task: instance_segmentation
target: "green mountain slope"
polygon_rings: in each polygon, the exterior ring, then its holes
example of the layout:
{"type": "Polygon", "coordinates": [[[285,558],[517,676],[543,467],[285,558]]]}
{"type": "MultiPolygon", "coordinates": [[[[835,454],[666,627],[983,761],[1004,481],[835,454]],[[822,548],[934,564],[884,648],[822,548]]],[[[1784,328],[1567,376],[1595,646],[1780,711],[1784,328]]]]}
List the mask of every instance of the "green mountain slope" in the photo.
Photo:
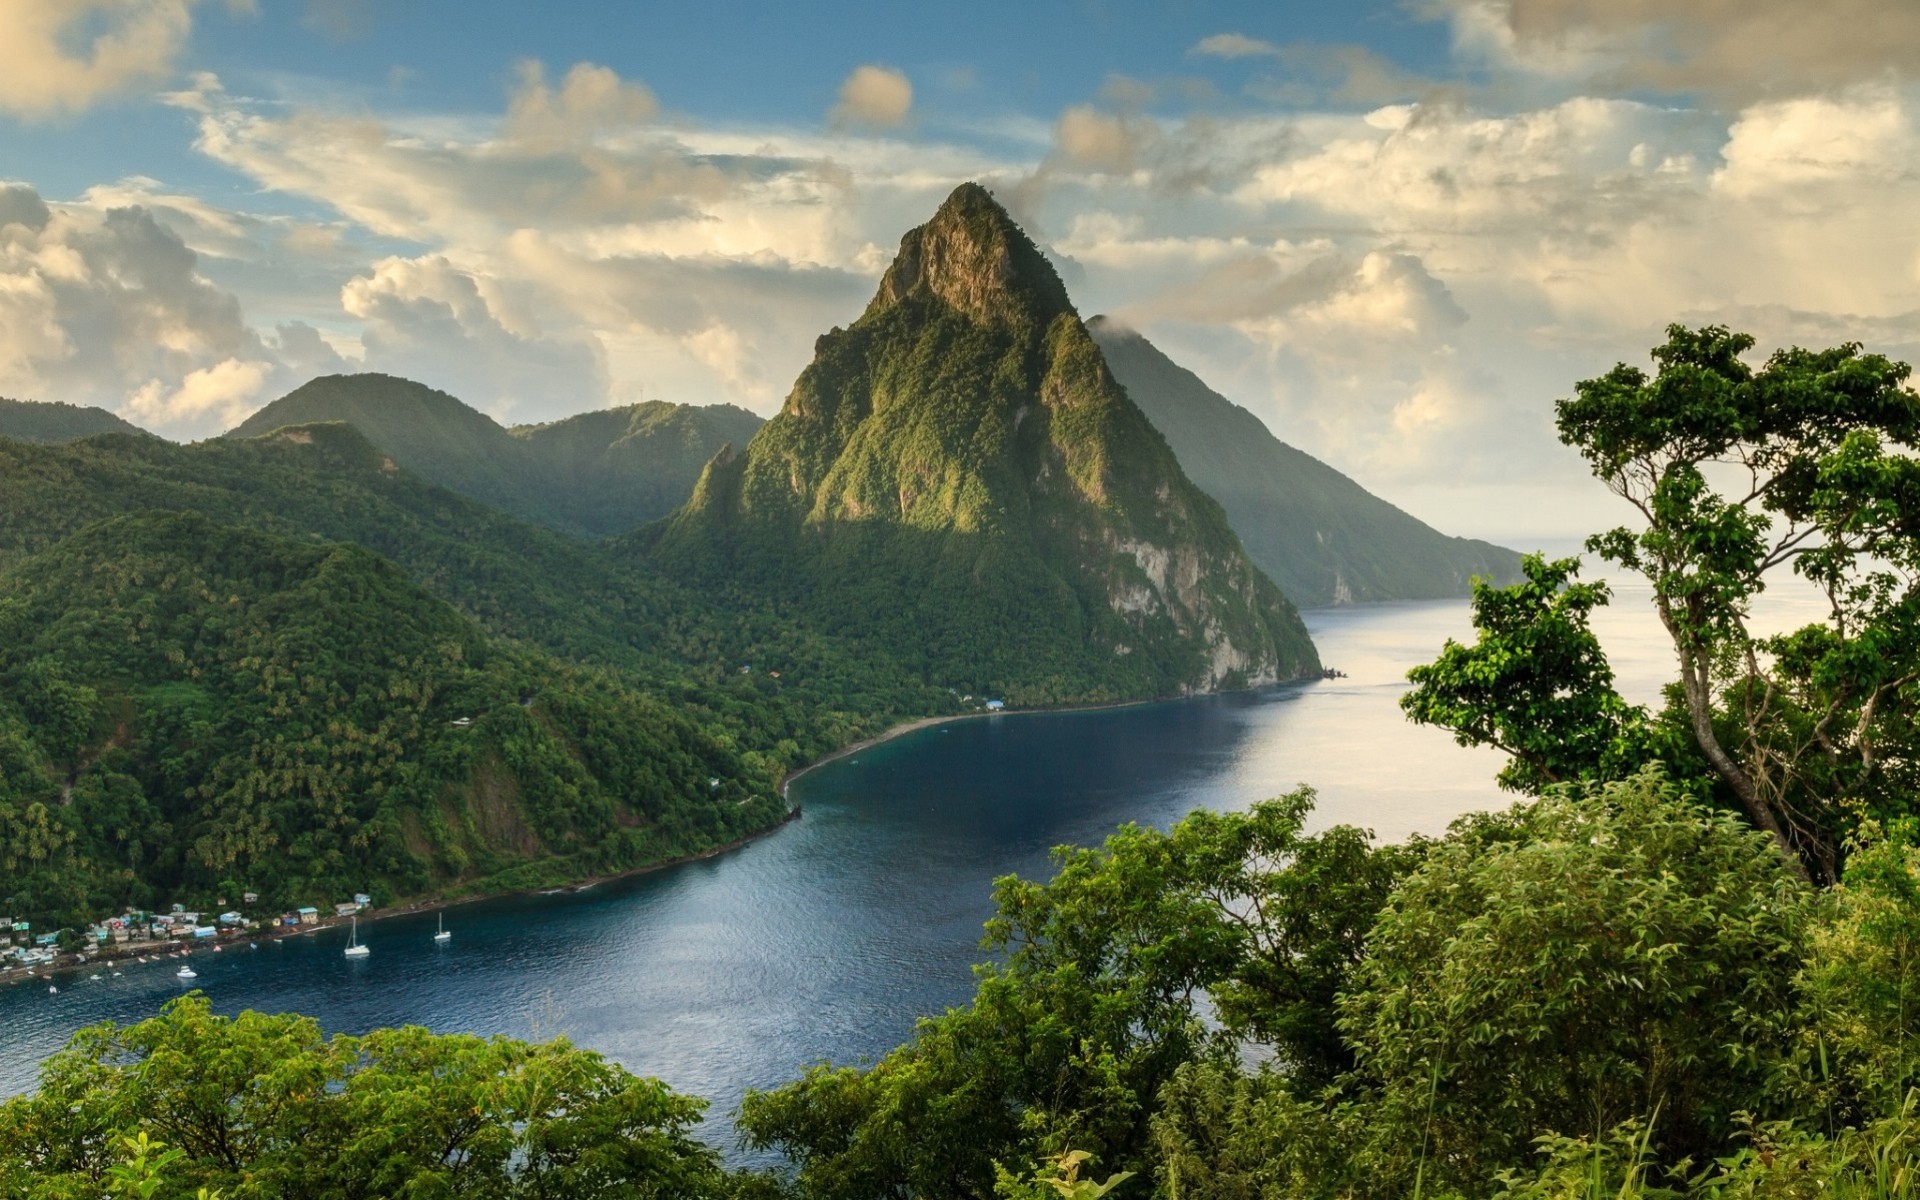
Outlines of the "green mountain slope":
{"type": "Polygon", "coordinates": [[[621,532],[664,515],[686,500],[704,464],[727,443],[743,443],[762,422],[752,414],[732,406],[697,407],[655,402],[586,414],[551,424],[508,429],[450,395],[406,379],[373,373],[319,377],[258,411],[226,436],[256,438],[280,428],[339,421],[352,425],[397,462],[427,480],[514,515],[575,534],[598,537],[621,532]]]}
{"type": "Polygon", "coordinates": [[[1051,266],[985,190],[972,183],[957,189],[928,224],[908,233],[867,310],[851,327],[824,335],[781,412],[740,452],[715,459],[685,509],[636,540],[688,578],[774,597],[821,627],[862,637],[915,666],[934,684],[1033,702],[1150,696],[1287,679],[1319,669],[1313,648],[1290,603],[1247,559],[1218,505],[1186,479],[1167,444],[1116,384],[1051,266]]]}
{"type": "Polygon", "coordinates": [[[399,464],[427,480],[497,508],[521,514],[538,499],[538,482],[524,478],[522,449],[497,422],[450,395],[406,379],[376,373],[321,376],[265,406],[225,435],[230,438],[256,438],[283,427],[341,421],[351,425],[399,464]]]}
{"type": "Polygon", "coordinates": [[[148,513],[94,523],[45,552],[17,560],[0,575],[0,850],[9,910],[77,917],[117,906],[258,889],[271,903],[318,902],[373,886],[389,894],[615,870],[725,843],[782,817],[774,776],[667,704],[636,694],[605,677],[496,640],[360,546],[302,541],[216,523],[196,514],[148,513]]]}
{"type": "Polygon", "coordinates": [[[576,529],[590,536],[610,536],[668,514],[686,501],[706,463],[726,445],[744,446],[765,422],[760,416],[733,405],[696,406],[650,401],[630,406],[585,413],[547,424],[516,426],[508,432],[528,447],[539,476],[551,482],[547,503],[558,527],[576,529]]]}
{"type": "Polygon", "coordinates": [[[58,443],[103,433],[145,434],[138,427],[103,409],[56,402],[21,401],[0,397],[0,436],[24,441],[58,443]]]}
{"type": "Polygon", "coordinates": [[[1138,334],[1098,316],[1087,324],[1118,382],[1165,437],[1191,480],[1220,502],[1251,558],[1296,602],[1308,606],[1468,595],[1473,576],[1487,576],[1505,584],[1519,578],[1520,554],[1488,542],[1447,536],[1372,494],[1333,468],[1277,439],[1261,420],[1217,393],[1138,334]]]}

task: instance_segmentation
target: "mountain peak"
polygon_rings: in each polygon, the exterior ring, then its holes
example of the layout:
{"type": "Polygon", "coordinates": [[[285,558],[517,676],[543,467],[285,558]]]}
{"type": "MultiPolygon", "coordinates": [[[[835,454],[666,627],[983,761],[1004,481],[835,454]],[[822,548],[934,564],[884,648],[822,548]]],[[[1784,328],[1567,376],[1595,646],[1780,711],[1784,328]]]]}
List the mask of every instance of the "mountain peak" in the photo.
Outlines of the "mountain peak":
{"type": "Polygon", "coordinates": [[[1064,285],[1046,257],[991,194],[979,183],[967,182],[955,189],[927,224],[908,231],[868,310],[869,315],[915,299],[938,303],[991,324],[1044,324],[1060,313],[1073,311],[1064,285]]]}

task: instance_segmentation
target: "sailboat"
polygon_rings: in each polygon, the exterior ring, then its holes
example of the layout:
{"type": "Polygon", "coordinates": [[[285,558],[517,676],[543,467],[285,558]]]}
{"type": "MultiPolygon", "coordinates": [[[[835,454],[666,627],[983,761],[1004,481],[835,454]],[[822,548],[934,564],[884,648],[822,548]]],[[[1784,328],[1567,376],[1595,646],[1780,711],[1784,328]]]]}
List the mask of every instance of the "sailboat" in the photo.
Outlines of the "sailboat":
{"type": "Polygon", "coordinates": [[[434,943],[445,943],[451,940],[452,933],[444,928],[444,916],[442,913],[439,918],[437,931],[433,938],[434,943]]]}
{"type": "Polygon", "coordinates": [[[349,943],[343,952],[346,957],[353,958],[364,957],[370,955],[370,949],[366,946],[357,942],[357,917],[353,917],[349,943]]]}

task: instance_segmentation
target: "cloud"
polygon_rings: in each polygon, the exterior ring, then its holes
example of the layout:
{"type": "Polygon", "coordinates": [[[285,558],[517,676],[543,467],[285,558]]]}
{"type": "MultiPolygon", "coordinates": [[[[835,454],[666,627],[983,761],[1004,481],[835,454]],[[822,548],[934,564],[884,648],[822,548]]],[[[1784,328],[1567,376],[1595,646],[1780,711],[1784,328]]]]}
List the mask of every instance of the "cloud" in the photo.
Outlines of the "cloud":
{"type": "Polygon", "coordinates": [[[571,67],[557,91],[546,86],[543,64],[529,60],[519,64],[521,88],[510,100],[505,127],[508,137],[529,145],[564,145],[581,142],[603,132],[617,131],[646,123],[658,110],[657,100],[643,84],[624,81],[610,68],[583,62],[571,67]]]}
{"type": "MultiPolygon", "coordinates": [[[[337,372],[350,366],[310,324],[282,320],[270,336],[262,336],[246,320],[237,297],[202,275],[200,257],[147,206],[86,203],[49,205],[29,186],[0,184],[0,395],[106,406],[164,435],[194,437],[222,432],[266,400],[316,374],[337,372]]],[[[204,218],[214,226],[242,227],[251,219],[208,208],[204,218]]]]}
{"type": "Polygon", "coordinates": [[[452,240],[483,241],[519,227],[643,222],[689,215],[742,181],[743,167],[693,155],[669,133],[633,125],[654,108],[651,95],[606,69],[582,63],[571,69],[558,90],[549,87],[538,64],[528,64],[499,126],[488,136],[398,128],[365,115],[302,109],[283,117],[264,116],[206,75],[170,101],[200,114],[197,146],[203,153],[275,190],[317,199],[376,234],[431,244],[452,240]]]}
{"type": "Polygon", "coordinates": [[[1233,59],[1253,57],[1279,57],[1282,49],[1274,43],[1232,32],[1207,36],[1190,49],[1189,54],[1233,59]]]}
{"type": "Polygon", "coordinates": [[[1329,335],[1337,335],[1361,352],[1380,338],[1429,337],[1463,323],[1467,316],[1445,287],[1415,255],[1376,250],[1357,256],[1330,250],[1284,247],[1271,253],[1238,256],[1221,262],[1193,281],[1126,308],[1119,315],[1134,324],[1165,317],[1262,329],[1281,339],[1291,330],[1313,349],[1326,349],[1329,335]]]}
{"type": "Polygon", "coordinates": [[[239,378],[228,364],[273,363],[273,351],[244,321],[238,300],[199,274],[197,256],[145,209],[47,205],[31,187],[0,185],[0,393],[116,407],[132,393],[146,395],[142,416],[178,411],[182,424],[199,432],[218,406],[202,399],[215,393],[231,398],[239,378]],[[211,369],[189,392],[178,392],[189,374],[211,369]],[[189,407],[174,411],[164,402],[176,395],[189,407]],[[160,391],[145,391],[157,380],[160,391]]]}
{"type": "Polygon", "coordinates": [[[389,258],[375,264],[370,273],[350,280],[340,294],[343,310],[364,322],[365,368],[420,379],[501,416],[522,408],[545,414],[600,406],[608,393],[602,351],[591,336],[548,337],[533,324],[495,281],[462,271],[440,255],[415,258],[389,258]]]}
{"type": "Polygon", "coordinates": [[[31,119],[80,112],[109,96],[166,78],[189,35],[193,0],[7,0],[5,37],[0,37],[0,110],[31,119]]]}
{"type": "Polygon", "coordinates": [[[1457,46],[1470,55],[1508,68],[1614,88],[1652,88],[1674,91],[1702,90],[1737,102],[1843,87],[1871,79],[1912,79],[1920,69],[1920,7],[1907,0],[1832,0],[1814,5],[1797,0],[1473,0],[1438,0],[1428,10],[1451,21],[1457,46]]]}
{"type": "Polygon", "coordinates": [[[1131,172],[1158,139],[1158,129],[1152,122],[1101,112],[1092,106],[1071,107],[1063,113],[1056,126],[1055,141],[1060,157],[1074,167],[1117,174],[1131,172]]]}
{"type": "Polygon", "coordinates": [[[128,397],[122,412],[138,423],[163,428],[188,424],[209,425],[222,430],[238,424],[264,403],[266,387],[277,371],[274,362],[226,359],[212,366],[189,372],[178,385],[170,387],[160,379],[151,379],[128,397]]]}
{"type": "Polygon", "coordinates": [[[912,84],[904,73],[892,68],[870,64],[856,67],[842,83],[838,95],[838,102],[829,114],[830,122],[837,126],[865,126],[875,128],[894,128],[906,123],[914,99],[912,84]]]}

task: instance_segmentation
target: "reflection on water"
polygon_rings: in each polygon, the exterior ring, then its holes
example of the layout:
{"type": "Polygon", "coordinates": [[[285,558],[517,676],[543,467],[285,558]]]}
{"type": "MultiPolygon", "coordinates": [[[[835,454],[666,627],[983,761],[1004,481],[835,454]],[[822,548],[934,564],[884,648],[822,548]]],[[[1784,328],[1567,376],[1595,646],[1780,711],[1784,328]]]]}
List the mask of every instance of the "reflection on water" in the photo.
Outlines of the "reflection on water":
{"type": "MultiPolygon", "coordinates": [[[[1456,748],[1446,734],[1405,724],[1396,706],[1408,667],[1432,658],[1446,638],[1470,634],[1464,601],[1316,611],[1306,614],[1323,659],[1348,677],[1255,694],[1086,713],[999,716],[934,727],[831,764],[795,783],[805,818],[720,858],[570,894],[483,901],[447,911],[451,945],[433,944],[434,916],[395,918],[362,927],[370,959],[343,959],[344,930],[196,956],[197,985],[222,1009],[296,1010],[317,1016],[327,1029],[354,1032],[394,1023],[519,1036],[563,1033],[629,1067],[715,1100],[713,1137],[730,1142],[727,1120],[745,1088],[773,1086],[820,1059],[854,1063],[900,1043],[917,1017],[966,1000],[994,876],[1045,873],[1051,846],[1095,842],[1125,820],[1165,825],[1192,808],[1236,809],[1306,781],[1320,789],[1319,821],[1363,824],[1387,838],[1441,831],[1455,814],[1509,801],[1490,784],[1500,756],[1456,748]]],[[[69,976],[56,996],[38,982],[0,989],[0,1095],[31,1088],[39,1062],[83,1023],[141,1018],[184,989],[170,962],[124,967],[98,981],[69,976]]],[[[1643,604],[1623,595],[1606,633],[1630,696],[1649,699],[1667,672],[1668,653],[1643,604]]]]}

